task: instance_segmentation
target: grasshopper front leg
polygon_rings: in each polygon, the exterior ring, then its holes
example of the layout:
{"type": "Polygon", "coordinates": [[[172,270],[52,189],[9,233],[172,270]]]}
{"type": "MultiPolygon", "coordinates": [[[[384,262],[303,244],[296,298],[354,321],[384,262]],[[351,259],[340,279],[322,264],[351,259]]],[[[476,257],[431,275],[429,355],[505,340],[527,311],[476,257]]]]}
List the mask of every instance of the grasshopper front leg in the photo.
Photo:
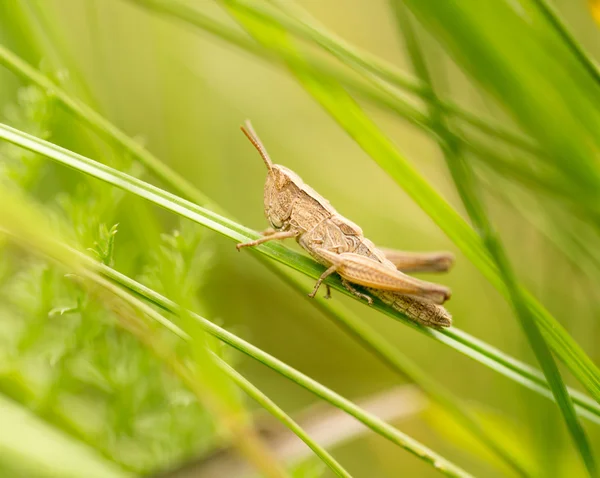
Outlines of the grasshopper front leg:
{"type": "Polygon", "coordinates": [[[403,272],[447,272],[452,266],[454,262],[454,257],[452,253],[443,251],[437,252],[409,252],[391,249],[378,248],[384,253],[385,257],[397,267],[397,269],[403,272]]]}
{"type": "Polygon", "coordinates": [[[269,241],[276,240],[281,240],[295,237],[299,235],[299,233],[295,231],[284,231],[274,232],[271,230],[267,230],[261,238],[245,243],[240,243],[236,245],[238,252],[241,248],[248,247],[253,247],[269,241]]]}
{"type": "Polygon", "coordinates": [[[421,297],[440,305],[450,298],[451,292],[447,287],[414,278],[367,257],[353,253],[347,253],[337,254],[325,249],[319,248],[315,251],[332,265],[326,272],[329,276],[334,270],[345,280],[352,283],[375,289],[394,291],[403,294],[421,297]]]}

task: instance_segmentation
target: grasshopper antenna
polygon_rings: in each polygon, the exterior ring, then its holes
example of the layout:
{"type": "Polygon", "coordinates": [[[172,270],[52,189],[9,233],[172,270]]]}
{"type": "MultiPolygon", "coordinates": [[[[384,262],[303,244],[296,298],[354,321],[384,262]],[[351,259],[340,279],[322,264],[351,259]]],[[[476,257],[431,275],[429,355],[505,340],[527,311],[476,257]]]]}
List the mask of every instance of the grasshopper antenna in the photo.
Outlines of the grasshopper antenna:
{"type": "Polygon", "coordinates": [[[245,135],[257,150],[262,158],[268,169],[268,170],[272,170],[273,163],[266,149],[262,143],[260,139],[254,130],[249,120],[245,120],[245,125],[240,128],[245,135]]]}

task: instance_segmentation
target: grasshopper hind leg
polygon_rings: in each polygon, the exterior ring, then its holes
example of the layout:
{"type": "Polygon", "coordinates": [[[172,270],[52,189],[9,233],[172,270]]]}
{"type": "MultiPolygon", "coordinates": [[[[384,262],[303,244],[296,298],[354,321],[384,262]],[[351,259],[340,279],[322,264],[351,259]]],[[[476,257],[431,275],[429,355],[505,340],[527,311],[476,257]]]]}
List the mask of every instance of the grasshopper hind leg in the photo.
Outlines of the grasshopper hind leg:
{"type": "Polygon", "coordinates": [[[343,278],[342,279],[342,283],[348,290],[361,299],[366,300],[369,305],[373,305],[373,299],[368,295],[361,292],[354,287],[350,282],[343,278]]]}
{"type": "MultiPolygon", "coordinates": [[[[330,275],[336,271],[337,267],[338,266],[334,265],[330,267],[325,271],[324,271],[317,281],[312,292],[308,295],[309,297],[314,298],[323,281],[330,275]]],[[[331,297],[330,292],[330,287],[326,284],[327,289],[327,293],[325,297],[325,298],[329,298],[331,297]]]]}

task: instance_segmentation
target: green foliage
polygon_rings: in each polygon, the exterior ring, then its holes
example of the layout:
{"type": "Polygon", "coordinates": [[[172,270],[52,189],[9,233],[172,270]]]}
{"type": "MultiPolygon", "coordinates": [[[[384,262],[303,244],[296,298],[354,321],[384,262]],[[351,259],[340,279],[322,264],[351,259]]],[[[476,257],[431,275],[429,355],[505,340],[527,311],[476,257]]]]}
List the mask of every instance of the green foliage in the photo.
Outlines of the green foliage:
{"type": "MultiPolygon", "coordinates": [[[[165,467],[214,446],[214,431],[211,419],[188,390],[165,370],[163,364],[128,334],[115,328],[114,318],[62,270],[41,260],[24,256],[11,246],[4,245],[6,270],[0,291],[4,303],[1,389],[4,393],[33,407],[36,413],[94,447],[111,460],[130,470],[147,471],[165,467]]],[[[67,217],[81,247],[90,246],[89,250],[104,264],[113,266],[117,225],[108,228],[103,220],[115,218],[122,194],[111,192],[104,197],[90,194],[90,187],[76,187],[72,193],[63,192],[49,212],[58,224],[60,216],[67,217]]],[[[158,252],[130,258],[131,264],[119,264],[143,275],[148,283],[161,284],[167,275],[186,278],[180,293],[196,302],[209,251],[200,249],[197,230],[193,241],[188,235],[163,236],[165,247],[158,252]],[[181,274],[186,263],[189,267],[186,275],[181,274]]],[[[37,88],[27,87],[19,91],[19,105],[8,108],[7,119],[42,137],[49,137],[49,105],[53,103],[37,88]]],[[[37,155],[3,145],[3,165],[10,172],[4,176],[12,185],[36,191],[52,174],[37,155]]]]}
{"type": "MultiPolygon", "coordinates": [[[[392,452],[375,453],[358,440],[341,459],[356,476],[383,475],[386,468],[420,477],[440,471],[450,476],[505,474],[575,476],[593,474],[600,416],[600,372],[597,365],[599,256],[598,157],[600,149],[600,76],[593,55],[598,50],[571,26],[566,1],[559,11],[544,0],[438,2],[404,0],[365,10],[380,20],[372,38],[386,38],[382,57],[333,33],[341,17],[332,5],[310,5],[315,17],[290,1],[222,0],[202,7],[181,0],[89,1],[68,15],[59,1],[43,4],[23,0],[0,7],[0,63],[21,79],[0,71],[0,100],[8,126],[0,125],[0,178],[5,210],[0,212],[0,328],[0,392],[38,416],[30,425],[45,438],[49,427],[68,434],[67,443],[83,442],[91,455],[66,467],[68,472],[88,466],[104,476],[169,469],[188,459],[209,456],[227,439],[267,476],[287,476],[255,434],[243,391],[299,436],[317,456],[288,471],[288,477],[352,476],[291,417],[253,383],[264,384],[281,403],[296,404],[293,394],[230,353],[235,348],[359,420],[376,433],[422,459],[410,462],[392,452]],[[265,131],[280,162],[311,176],[356,210],[363,221],[389,241],[399,236],[416,246],[444,241],[406,198],[415,202],[461,253],[453,280],[456,327],[441,331],[421,328],[378,302],[371,312],[313,300],[319,315],[330,318],[366,349],[369,355],[341,353],[334,334],[323,334],[299,299],[288,298],[283,282],[304,296],[310,287],[295,271],[316,279],[324,269],[312,260],[280,244],[264,244],[253,253],[275,276],[251,266],[213,231],[235,242],[259,237],[249,226],[261,203],[245,204],[246,191],[260,198],[250,167],[231,141],[241,113],[273,121],[265,131]],[[372,354],[403,380],[414,382],[433,400],[443,417],[430,428],[440,433],[431,439],[422,423],[408,425],[427,447],[323,385],[341,375],[310,366],[342,365],[352,372],[341,385],[364,394],[362,381],[379,372],[361,362],[372,354]],[[515,417],[532,442],[516,451],[503,425],[472,411],[470,396],[515,417]],[[286,66],[301,89],[271,83],[254,58],[286,66]],[[205,40],[190,58],[190,36],[183,23],[253,55],[245,58],[205,40]],[[335,135],[339,125],[385,172],[369,183],[366,161],[335,135]],[[283,133],[287,110],[293,111],[303,131],[314,124],[321,143],[283,133]],[[203,317],[241,324],[259,348],[203,317]],[[111,17],[143,28],[106,33],[104,19],[111,17]],[[399,57],[385,28],[402,35],[409,54],[399,57]],[[480,284],[483,275],[513,307],[516,322],[493,292],[480,284]],[[238,65],[253,79],[251,100],[234,67],[238,65]],[[319,145],[328,158],[303,152],[305,142],[319,145]],[[325,113],[308,110],[306,92],[322,106],[325,113]],[[413,65],[415,78],[396,65],[404,61],[413,65]],[[331,360],[317,360],[321,340],[331,360]],[[274,357],[283,354],[308,376],[274,357]],[[519,391],[497,377],[508,378],[529,390],[519,391]],[[538,396],[554,399],[559,407],[537,402],[538,396]],[[160,21],[155,14],[184,22],[171,25],[160,21]],[[85,92],[89,104],[78,100],[73,91],[85,92]],[[130,78],[137,86],[121,94],[130,78]],[[463,363],[456,351],[476,361],[463,363]],[[536,358],[542,371],[526,364],[536,358]],[[512,322],[523,326],[526,342],[512,322]],[[349,185],[360,176],[360,190],[349,185]],[[486,450],[468,444],[475,438],[486,450]],[[411,125],[398,129],[397,118],[411,125]],[[251,371],[241,376],[238,364],[251,371]]],[[[0,471],[17,477],[45,464],[59,474],[64,472],[45,455],[18,441],[10,450],[0,444],[0,471]]],[[[340,301],[347,292],[334,276],[328,280],[340,301]]],[[[339,5],[350,19],[362,6],[339,5]]]]}

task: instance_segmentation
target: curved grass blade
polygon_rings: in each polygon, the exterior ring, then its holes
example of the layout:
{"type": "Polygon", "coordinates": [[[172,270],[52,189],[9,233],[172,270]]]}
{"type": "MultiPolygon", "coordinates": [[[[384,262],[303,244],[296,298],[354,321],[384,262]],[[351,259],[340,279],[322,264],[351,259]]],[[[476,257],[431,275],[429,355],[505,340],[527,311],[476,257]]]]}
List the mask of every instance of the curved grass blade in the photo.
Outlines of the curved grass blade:
{"type": "MultiPolygon", "coordinates": [[[[60,242],[53,237],[53,233],[37,212],[22,197],[4,191],[0,188],[3,198],[8,199],[11,205],[11,211],[0,211],[0,223],[4,223],[4,227],[0,227],[0,231],[7,232],[19,240],[20,244],[27,244],[37,249],[46,255],[61,263],[70,270],[81,272],[81,267],[93,273],[89,278],[105,288],[109,283],[111,292],[126,300],[144,313],[149,313],[152,319],[181,339],[188,342],[192,340],[191,336],[177,325],[140,302],[132,296],[132,288],[125,287],[116,289],[110,276],[103,278],[104,283],[98,278],[104,270],[112,270],[109,266],[94,260],[80,252],[60,242]]],[[[217,356],[211,353],[215,366],[252,398],[287,427],[309,446],[322,461],[329,466],[336,475],[343,478],[351,478],[350,474],[325,450],[319,445],[295,422],[281,409],[257,388],[217,356]]],[[[195,343],[194,348],[202,347],[202,344],[195,343]]],[[[203,374],[206,374],[206,366],[203,366],[203,374]]]]}
{"type": "Polygon", "coordinates": [[[430,376],[415,362],[386,340],[386,338],[366,325],[350,311],[338,305],[334,305],[319,299],[317,305],[329,318],[368,348],[394,371],[408,378],[425,392],[429,398],[436,402],[446,410],[460,424],[494,453],[510,468],[520,476],[525,477],[535,475],[499,442],[494,435],[488,432],[471,412],[463,401],[449,390],[430,376]]]}
{"type": "MultiPolygon", "coordinates": [[[[457,190],[466,209],[496,265],[509,292],[510,300],[536,358],[540,364],[565,421],[575,445],[583,460],[591,477],[596,476],[596,466],[589,442],[584,430],[577,418],[575,410],[552,354],[538,328],[534,318],[526,304],[519,283],[500,240],[496,233],[485,208],[472,169],[463,156],[463,151],[455,137],[452,127],[445,117],[442,108],[436,108],[434,100],[430,109],[430,115],[438,133],[438,143],[443,153],[457,190]]],[[[435,87],[409,15],[399,0],[391,0],[391,5],[396,14],[398,22],[398,29],[402,34],[415,71],[424,83],[428,84],[435,98],[435,87]]]]}
{"type": "MultiPolygon", "coordinates": [[[[381,108],[391,112],[403,118],[432,136],[436,134],[432,129],[429,119],[419,110],[407,102],[389,85],[372,74],[366,73],[362,74],[368,79],[368,83],[360,80],[340,69],[336,68],[310,55],[308,51],[303,51],[307,56],[307,60],[313,70],[331,79],[338,81],[351,92],[381,108]]],[[[228,26],[212,19],[201,11],[186,4],[175,1],[166,2],[162,0],[130,0],[151,10],[194,26],[259,57],[272,62],[293,61],[293,57],[288,51],[279,49],[276,44],[260,45],[228,26]]],[[[511,161],[500,157],[496,149],[485,147],[479,142],[470,137],[460,137],[461,145],[470,151],[476,159],[483,162],[498,172],[513,177],[532,189],[541,188],[570,202],[582,191],[578,185],[564,181],[564,175],[556,171],[535,171],[541,166],[548,166],[538,162],[535,169],[526,167],[526,159],[511,161]]],[[[577,203],[593,221],[600,224],[597,203],[591,196],[589,201],[577,203]]],[[[520,148],[542,159],[546,156],[544,152],[530,144],[521,144],[520,148]]],[[[501,133],[497,126],[479,120],[478,130],[487,131],[495,131],[501,133]]]]}
{"type": "MultiPolygon", "coordinates": [[[[78,154],[5,125],[0,124],[0,138],[29,150],[139,196],[161,207],[211,229],[238,242],[245,242],[261,237],[255,232],[215,213],[126,174],[78,154]]],[[[450,346],[460,352],[537,392],[548,397],[548,386],[540,372],[454,327],[440,331],[422,327],[380,302],[375,301],[374,308],[426,335],[450,346]]],[[[299,271],[315,279],[321,275],[324,268],[305,256],[292,251],[277,243],[267,243],[259,246],[253,250],[299,271]]],[[[600,406],[581,393],[571,389],[571,396],[580,408],[579,413],[600,425],[600,406]]],[[[331,276],[325,282],[343,294],[353,297],[335,276],[331,276]]]]}
{"type": "Polygon", "coordinates": [[[221,359],[215,356],[215,360],[218,367],[247,394],[261,406],[277,419],[304,442],[337,476],[344,478],[351,478],[351,476],[328,452],[317,443],[288,415],[274,402],[260,390],[232,367],[221,359]]]}
{"type": "MultiPolygon", "coordinates": [[[[369,72],[406,91],[415,94],[427,103],[431,102],[431,92],[422,82],[408,75],[393,65],[367,52],[361,50],[350,45],[330,32],[320,25],[306,12],[291,1],[271,0],[271,3],[276,3],[278,9],[273,8],[265,2],[254,2],[250,0],[228,0],[230,4],[263,22],[269,25],[280,25],[290,32],[304,39],[315,42],[324,48],[341,61],[355,68],[369,72]]],[[[480,118],[447,99],[441,105],[447,113],[453,115],[485,133],[519,148],[538,154],[543,153],[540,148],[521,136],[506,129],[501,125],[490,120],[480,118]]],[[[150,0],[154,2],[162,0],[150,0]]]]}
{"type": "MultiPolygon", "coordinates": [[[[278,49],[276,45],[260,45],[228,26],[210,18],[201,11],[188,5],[177,1],[151,0],[129,0],[158,13],[184,22],[204,31],[262,59],[280,64],[285,61],[293,61],[293,57],[285,50],[278,49]]],[[[381,108],[397,115],[429,134],[436,134],[432,130],[428,118],[419,110],[406,101],[384,82],[373,75],[369,75],[369,82],[361,81],[343,70],[336,68],[318,58],[311,57],[309,63],[316,72],[339,82],[351,92],[381,108]]],[[[470,139],[461,139],[465,145],[478,159],[489,163],[491,150],[485,150],[480,144],[470,139]]],[[[499,125],[492,125],[481,119],[473,118],[468,122],[478,124],[477,128],[489,134],[503,135],[499,125]]],[[[556,186],[545,181],[545,177],[538,177],[531,172],[526,178],[525,184],[532,187],[540,184],[545,187],[556,186]]],[[[536,155],[544,155],[543,151],[523,141],[520,148],[536,155]]],[[[492,166],[507,164],[506,160],[498,159],[492,162],[492,166]]],[[[502,172],[507,172],[507,167],[498,168],[502,172]]],[[[508,138],[507,142],[513,144],[516,140],[508,138]]],[[[310,54],[307,50],[307,59],[310,54]]]]}
{"type": "Polygon", "coordinates": [[[89,293],[104,301],[105,306],[121,319],[120,324],[139,339],[141,343],[145,346],[175,373],[223,428],[227,431],[232,443],[238,450],[263,476],[271,478],[288,478],[287,474],[280,466],[252,428],[243,418],[240,407],[228,399],[209,374],[212,363],[204,347],[198,345],[203,343],[197,334],[194,338],[194,352],[203,352],[207,354],[208,360],[201,361],[202,375],[195,371],[179,360],[171,349],[166,349],[155,342],[154,337],[146,334],[147,326],[141,321],[137,313],[112,298],[107,298],[103,295],[107,291],[123,300],[137,311],[144,313],[182,339],[186,339],[190,336],[176,325],[130,294],[96,273],[90,265],[96,262],[80,253],[73,253],[56,238],[42,213],[26,201],[21,194],[12,192],[8,188],[0,186],[0,195],[11,206],[0,209],[0,230],[14,238],[19,246],[39,252],[66,267],[83,285],[88,280],[98,287],[89,288],[89,293]]]}
{"type": "MultiPolygon", "coordinates": [[[[197,328],[212,335],[288,378],[326,401],[356,418],[376,433],[413,454],[447,476],[465,478],[472,477],[468,473],[415,440],[314,380],[282,362],[265,352],[195,313],[184,309],[148,288],[96,261],[72,249],[55,239],[49,227],[44,227],[43,217],[16,194],[10,194],[6,189],[0,188],[3,197],[10,200],[11,207],[0,211],[0,225],[9,233],[18,238],[20,243],[39,251],[114,295],[136,310],[162,325],[169,323],[169,330],[185,341],[196,341],[197,328]],[[173,323],[136,297],[141,292],[154,298],[153,302],[163,304],[165,309],[182,318],[193,320],[193,328],[186,319],[189,329],[185,330],[173,323]],[[99,272],[110,272],[112,281],[102,277],[99,272]],[[119,288],[114,282],[127,285],[119,288]]],[[[185,375],[185,370],[177,368],[178,375],[185,375]]],[[[167,350],[164,358],[173,355],[167,350]]],[[[221,369],[227,373],[227,368],[221,369]]]]}
{"type": "MultiPolygon", "coordinates": [[[[229,3],[263,23],[267,28],[282,25],[291,32],[319,44],[368,79],[374,75],[389,81],[397,86],[403,85],[407,82],[415,87],[408,90],[416,94],[420,89],[426,93],[422,98],[428,105],[432,100],[431,93],[426,86],[405,75],[390,64],[378,58],[352,47],[330,33],[291,1],[271,0],[271,3],[276,3],[282,12],[273,9],[264,4],[247,0],[229,0],[229,3]],[[395,75],[401,75],[401,79],[394,80],[395,75]]],[[[558,173],[574,192],[590,196],[589,204],[594,206],[598,201],[597,188],[589,187],[584,190],[581,186],[581,177],[574,168],[560,169],[569,156],[565,154],[554,154],[558,151],[555,147],[551,155],[542,148],[523,139],[499,125],[460,110],[457,106],[440,101],[440,106],[449,115],[453,115],[478,129],[507,143],[531,154],[537,159],[559,168],[558,173]]],[[[414,122],[414,115],[408,115],[402,99],[394,90],[380,80],[374,84],[384,90],[375,97],[375,103],[400,115],[431,134],[431,126],[428,121],[423,121],[422,115],[419,111],[419,121],[414,122]],[[387,100],[380,97],[382,93],[387,96],[387,100]]],[[[487,160],[487,156],[478,143],[465,138],[464,145],[482,160],[487,160]]],[[[264,43],[263,46],[279,52],[281,57],[289,62],[289,52],[281,52],[281,49],[270,43],[264,43]]],[[[300,49],[307,61],[311,56],[300,49]]],[[[591,216],[597,222],[597,213],[591,216]]],[[[304,67],[296,62],[296,68],[304,67]]],[[[157,2],[162,3],[162,0],[151,0],[157,2]]],[[[456,135],[463,141],[462,135],[456,135]]],[[[359,91],[355,92],[364,97],[359,91]]]]}
{"type": "MultiPolygon", "coordinates": [[[[296,60],[289,63],[289,67],[304,87],[356,141],[411,197],[438,225],[484,275],[504,296],[510,299],[510,292],[507,288],[497,267],[483,242],[466,222],[409,163],[393,144],[365,114],[356,103],[339,84],[329,81],[325,78],[306,74],[307,66],[298,54],[296,60]],[[296,64],[303,64],[304,68],[296,68],[296,64]]],[[[522,290],[525,302],[534,315],[551,347],[556,354],[596,400],[600,402],[600,370],[553,316],[526,290],[522,290]]],[[[263,24],[254,24],[252,18],[246,16],[232,7],[235,15],[242,23],[260,42],[278,42],[281,48],[287,48],[291,51],[296,51],[282,31],[278,29],[265,29],[263,24]]],[[[224,0],[228,4],[237,4],[237,0],[224,0]]]]}
{"type": "MultiPolygon", "coordinates": [[[[204,30],[252,53],[271,60],[275,59],[279,60],[287,55],[286,51],[280,51],[275,55],[269,52],[270,48],[262,47],[226,25],[219,23],[205,15],[199,10],[177,0],[129,0],[143,7],[184,21],[204,30]]],[[[312,67],[322,74],[334,78],[356,93],[382,107],[395,109],[406,114],[403,108],[409,106],[408,113],[413,113],[412,108],[402,100],[400,96],[395,94],[392,98],[367,83],[358,80],[341,69],[335,68],[306,51],[312,67]]],[[[444,105],[448,112],[490,136],[494,137],[523,150],[538,155],[544,152],[529,140],[509,130],[488,118],[484,119],[479,117],[447,99],[444,105]]],[[[396,80],[390,82],[418,96],[426,102],[430,101],[429,93],[418,81],[406,75],[392,66],[378,59],[381,68],[371,72],[386,79],[385,70],[396,80]]],[[[326,32],[320,32],[325,36],[319,43],[325,45],[332,44],[331,51],[345,62],[347,58],[352,58],[363,53],[339,43],[326,32]]],[[[278,15],[277,11],[260,4],[251,4],[244,4],[254,15],[269,23],[279,20],[286,22],[286,17],[278,15]]],[[[301,24],[295,26],[295,32],[313,41],[309,28],[301,24]]],[[[287,3],[279,3],[280,7],[285,7],[287,3]]]]}
{"type": "Polygon", "coordinates": [[[207,203],[208,199],[197,190],[193,185],[154,156],[140,144],[126,134],[84,103],[73,98],[46,76],[31,66],[17,55],[0,45],[0,63],[22,77],[48,92],[65,108],[96,131],[121,145],[139,161],[171,187],[179,194],[197,203],[207,203]]]}

